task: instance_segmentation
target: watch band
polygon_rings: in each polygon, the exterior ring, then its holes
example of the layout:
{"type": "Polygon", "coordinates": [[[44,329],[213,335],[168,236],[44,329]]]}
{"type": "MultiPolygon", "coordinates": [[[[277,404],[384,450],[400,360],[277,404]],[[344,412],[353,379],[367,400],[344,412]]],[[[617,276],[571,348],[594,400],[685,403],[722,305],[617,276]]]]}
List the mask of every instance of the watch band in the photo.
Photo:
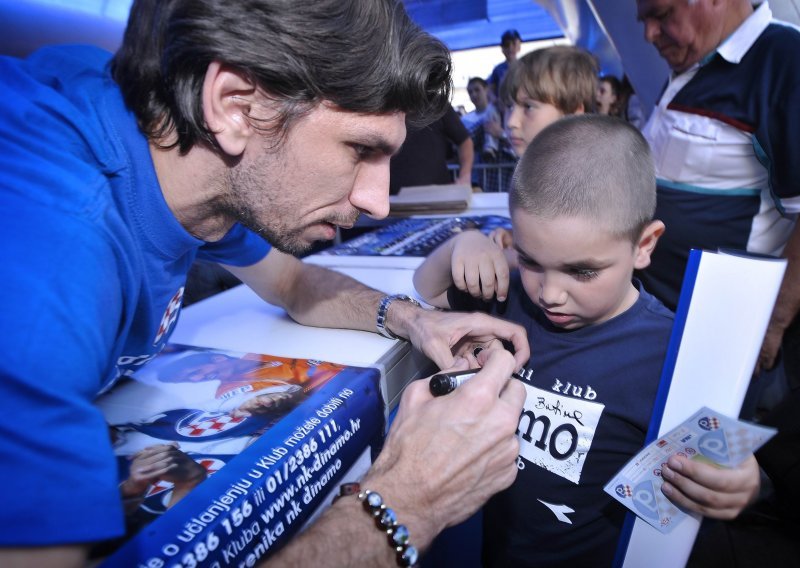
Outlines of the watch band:
{"type": "Polygon", "coordinates": [[[405,294],[386,295],[380,301],[377,312],[376,325],[377,332],[384,337],[391,339],[403,339],[390,331],[386,326],[386,320],[389,307],[394,300],[407,302],[419,307],[421,307],[418,301],[405,294]]]}

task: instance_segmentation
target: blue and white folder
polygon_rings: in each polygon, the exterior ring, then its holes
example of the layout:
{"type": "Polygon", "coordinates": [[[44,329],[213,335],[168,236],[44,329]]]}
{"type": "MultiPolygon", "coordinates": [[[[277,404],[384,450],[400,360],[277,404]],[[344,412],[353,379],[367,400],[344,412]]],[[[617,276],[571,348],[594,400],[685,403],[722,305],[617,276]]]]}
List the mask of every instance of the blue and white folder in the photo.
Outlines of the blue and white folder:
{"type": "MultiPolygon", "coordinates": [[[[785,259],[730,252],[715,252],[692,250],[688,262],[671,337],[647,438],[647,443],[673,428],[702,406],[708,406],[723,414],[734,417],[738,416],[753,372],[786,268],[785,259]]],[[[686,565],[700,524],[700,519],[692,517],[686,519],[669,534],[663,534],[642,520],[629,514],[620,542],[615,566],[626,568],[674,568],[686,565]]]]}

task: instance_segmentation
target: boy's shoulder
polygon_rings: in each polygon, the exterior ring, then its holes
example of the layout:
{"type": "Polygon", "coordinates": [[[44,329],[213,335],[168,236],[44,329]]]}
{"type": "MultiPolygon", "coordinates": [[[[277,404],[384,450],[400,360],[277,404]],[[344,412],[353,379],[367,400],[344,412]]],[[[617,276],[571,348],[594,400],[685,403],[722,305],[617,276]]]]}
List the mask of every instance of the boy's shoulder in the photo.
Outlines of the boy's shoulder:
{"type": "Polygon", "coordinates": [[[670,327],[674,320],[674,313],[668,308],[657,298],[648,292],[642,283],[638,279],[634,278],[633,282],[639,292],[639,297],[636,305],[641,305],[645,313],[654,318],[664,320],[670,327]]]}

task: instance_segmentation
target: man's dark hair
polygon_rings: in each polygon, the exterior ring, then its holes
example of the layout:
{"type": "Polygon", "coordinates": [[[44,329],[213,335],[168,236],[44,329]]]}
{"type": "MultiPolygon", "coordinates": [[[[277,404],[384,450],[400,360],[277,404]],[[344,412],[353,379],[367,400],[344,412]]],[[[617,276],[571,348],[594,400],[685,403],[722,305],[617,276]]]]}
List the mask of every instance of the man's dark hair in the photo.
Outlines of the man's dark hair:
{"type": "Polygon", "coordinates": [[[473,77],[468,80],[467,86],[469,87],[472,83],[477,83],[481,85],[485,88],[488,88],[488,82],[484,79],[480,77],[473,77]]]}
{"type": "Polygon", "coordinates": [[[516,29],[509,29],[504,32],[501,37],[501,45],[515,41],[521,41],[522,39],[519,33],[516,29]]]}
{"type": "Polygon", "coordinates": [[[201,94],[206,71],[213,60],[231,66],[256,84],[280,109],[277,117],[261,128],[275,134],[284,134],[295,120],[326,100],[346,111],[383,114],[404,111],[411,126],[424,125],[444,114],[452,91],[449,49],[412,22],[398,0],[315,0],[311,2],[276,0],[225,1],[221,0],[134,0],[122,45],[112,61],[112,74],[145,134],[159,144],[174,131],[177,146],[183,154],[200,141],[216,148],[214,134],[204,123],[201,94]]]}

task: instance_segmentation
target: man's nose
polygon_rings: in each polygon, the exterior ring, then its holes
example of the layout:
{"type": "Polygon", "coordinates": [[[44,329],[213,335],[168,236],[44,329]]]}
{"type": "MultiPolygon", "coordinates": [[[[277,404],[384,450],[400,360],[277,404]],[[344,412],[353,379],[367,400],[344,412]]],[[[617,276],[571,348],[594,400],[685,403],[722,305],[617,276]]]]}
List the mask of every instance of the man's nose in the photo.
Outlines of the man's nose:
{"type": "Polygon", "coordinates": [[[379,163],[363,163],[360,167],[350,194],[350,201],[352,205],[370,217],[381,220],[389,215],[389,181],[390,171],[388,159],[379,163]]]}
{"type": "Polygon", "coordinates": [[[658,22],[652,19],[644,19],[644,36],[646,40],[650,43],[654,43],[658,36],[660,30],[658,22]]]}

